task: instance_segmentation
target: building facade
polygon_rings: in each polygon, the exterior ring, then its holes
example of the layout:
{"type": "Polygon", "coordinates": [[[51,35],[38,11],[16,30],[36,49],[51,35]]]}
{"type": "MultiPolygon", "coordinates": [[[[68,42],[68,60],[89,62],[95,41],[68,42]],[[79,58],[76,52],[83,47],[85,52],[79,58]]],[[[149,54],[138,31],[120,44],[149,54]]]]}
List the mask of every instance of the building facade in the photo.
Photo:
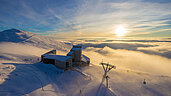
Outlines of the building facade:
{"type": "Polygon", "coordinates": [[[66,56],[58,55],[56,55],[56,50],[52,50],[42,55],[41,56],[41,61],[46,64],[52,64],[56,66],[57,68],[66,69],[67,69],[74,66],[88,66],[90,63],[90,58],[89,58],[86,56],[82,54],[82,47],[77,45],[74,45],[72,49],[70,50],[66,56]]]}

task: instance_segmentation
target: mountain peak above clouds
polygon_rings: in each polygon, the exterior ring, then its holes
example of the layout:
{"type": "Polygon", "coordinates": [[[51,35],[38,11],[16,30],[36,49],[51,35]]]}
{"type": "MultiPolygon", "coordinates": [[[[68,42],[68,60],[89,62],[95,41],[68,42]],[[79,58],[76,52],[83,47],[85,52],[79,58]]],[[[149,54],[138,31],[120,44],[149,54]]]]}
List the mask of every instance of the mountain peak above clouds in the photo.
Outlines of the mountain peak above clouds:
{"type": "Polygon", "coordinates": [[[16,43],[21,42],[25,40],[26,40],[36,34],[29,32],[17,29],[7,29],[9,30],[5,30],[1,32],[0,33],[0,42],[12,42],[16,43]]]}
{"type": "Polygon", "coordinates": [[[18,30],[20,29],[11,28],[13,29],[9,29],[2,31],[5,32],[20,32],[24,30],[18,30]]]}

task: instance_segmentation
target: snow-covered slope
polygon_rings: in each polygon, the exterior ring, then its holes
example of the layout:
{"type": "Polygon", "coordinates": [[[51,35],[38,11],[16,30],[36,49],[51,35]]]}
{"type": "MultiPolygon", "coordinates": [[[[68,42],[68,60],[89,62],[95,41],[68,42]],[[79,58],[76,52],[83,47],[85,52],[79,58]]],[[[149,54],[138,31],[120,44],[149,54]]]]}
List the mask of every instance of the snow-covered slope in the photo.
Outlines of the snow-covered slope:
{"type": "Polygon", "coordinates": [[[9,42],[15,42],[16,43],[24,41],[30,38],[36,34],[34,34],[29,32],[16,29],[8,29],[10,30],[5,30],[1,32],[0,33],[0,42],[6,42],[4,41],[9,42]]]}
{"type": "Polygon", "coordinates": [[[110,71],[109,74],[110,80],[109,78],[109,83],[110,89],[105,88],[105,81],[106,80],[102,79],[104,73],[102,67],[92,64],[91,66],[80,69],[84,74],[84,75],[78,72],[70,70],[66,71],[60,70],[56,68],[52,65],[40,63],[37,59],[40,55],[42,53],[47,50],[41,48],[33,47],[34,46],[12,43],[1,43],[0,48],[1,59],[0,60],[0,96],[58,96],[171,96],[170,88],[171,90],[171,77],[162,75],[158,75],[145,72],[139,72],[127,69],[115,69],[110,71]],[[143,84],[143,79],[146,79],[147,84],[143,84]]]}
{"type": "Polygon", "coordinates": [[[20,43],[28,45],[30,45],[46,49],[55,49],[59,50],[66,51],[71,47],[71,44],[63,42],[63,41],[56,40],[46,37],[37,35],[33,33],[17,29],[10,29],[8,30],[7,30],[0,32],[0,42],[7,42],[20,43]]]}
{"type": "Polygon", "coordinates": [[[110,88],[109,89],[105,88],[105,81],[106,80],[102,79],[103,75],[103,71],[102,67],[94,65],[89,66],[91,67],[86,67],[81,70],[84,74],[88,74],[86,76],[81,74],[78,72],[69,70],[64,72],[64,71],[57,69],[52,65],[40,63],[28,63],[14,62],[12,63],[0,63],[0,96],[55,96],[169,96],[171,95],[170,91],[171,85],[171,78],[167,76],[154,75],[146,73],[137,72],[129,70],[123,70],[119,69],[113,70],[109,73],[110,78],[109,80],[109,84],[110,88]],[[147,84],[143,84],[143,79],[146,78],[147,84]]]}
{"type": "MultiPolygon", "coordinates": [[[[92,49],[90,48],[83,51],[87,56],[91,57],[91,62],[94,63],[87,67],[76,69],[82,72],[81,74],[77,71],[69,70],[64,72],[64,71],[56,68],[52,65],[48,64],[44,64],[40,62],[40,55],[45,52],[52,48],[57,50],[57,54],[65,54],[69,50],[71,46],[61,41],[56,41],[45,37],[39,36],[29,32],[14,29],[0,32],[1,39],[0,40],[0,96],[63,96],[171,96],[171,79],[169,71],[159,71],[159,73],[155,71],[153,72],[154,69],[161,69],[159,68],[155,68],[155,65],[151,64],[152,62],[139,63],[142,54],[143,58],[148,58],[152,55],[147,55],[143,53],[138,53],[122,50],[113,50],[108,48],[98,49],[92,49]],[[109,61],[111,63],[117,63],[117,69],[111,70],[108,75],[109,75],[109,84],[110,88],[108,90],[105,86],[105,81],[103,77],[104,72],[102,67],[98,65],[102,58],[109,61]],[[99,49],[101,53],[110,53],[105,55],[97,53],[99,49]],[[143,84],[144,79],[146,80],[146,84],[143,84]],[[129,57],[130,54],[133,54],[133,56],[129,57]],[[153,65],[148,69],[149,65],[153,65]],[[132,60],[132,58],[136,59],[138,60],[132,60]]],[[[157,56],[152,56],[150,60],[157,59],[154,63],[155,64],[159,61],[158,67],[160,67],[164,70],[169,69],[170,63],[160,66],[164,62],[170,62],[170,59],[162,58],[157,56]]]]}

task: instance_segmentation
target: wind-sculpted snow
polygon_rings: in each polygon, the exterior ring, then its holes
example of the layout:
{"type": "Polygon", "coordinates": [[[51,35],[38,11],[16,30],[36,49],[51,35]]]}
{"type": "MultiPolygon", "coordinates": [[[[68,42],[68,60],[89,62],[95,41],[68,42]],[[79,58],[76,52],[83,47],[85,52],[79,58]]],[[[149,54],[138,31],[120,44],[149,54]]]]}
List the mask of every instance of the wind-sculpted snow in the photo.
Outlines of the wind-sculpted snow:
{"type": "Polygon", "coordinates": [[[70,96],[70,95],[74,96],[78,94],[77,91],[78,86],[77,85],[77,79],[81,80],[80,81],[80,83],[84,83],[86,84],[87,82],[81,74],[80,74],[76,72],[69,71],[64,73],[64,71],[59,69],[55,69],[57,68],[52,65],[50,65],[39,63],[32,64],[22,63],[2,63],[0,65],[2,69],[0,69],[2,74],[3,72],[3,76],[1,75],[0,78],[0,79],[5,81],[1,82],[0,83],[0,95],[3,96],[22,96],[20,95],[39,96],[70,96]],[[8,71],[9,69],[9,73],[4,71],[8,71]]]}

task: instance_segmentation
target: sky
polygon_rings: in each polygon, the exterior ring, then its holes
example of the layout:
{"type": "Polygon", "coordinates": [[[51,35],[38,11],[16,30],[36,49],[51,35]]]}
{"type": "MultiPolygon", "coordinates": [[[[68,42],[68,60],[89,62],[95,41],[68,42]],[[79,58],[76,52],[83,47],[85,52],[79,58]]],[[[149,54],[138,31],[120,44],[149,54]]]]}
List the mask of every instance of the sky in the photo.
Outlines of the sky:
{"type": "Polygon", "coordinates": [[[41,35],[48,36],[56,38],[69,37],[69,38],[74,37],[117,37],[116,31],[119,25],[127,31],[122,35],[125,37],[171,37],[171,0],[0,0],[0,32],[7,29],[14,28],[32,32],[41,35]]]}

